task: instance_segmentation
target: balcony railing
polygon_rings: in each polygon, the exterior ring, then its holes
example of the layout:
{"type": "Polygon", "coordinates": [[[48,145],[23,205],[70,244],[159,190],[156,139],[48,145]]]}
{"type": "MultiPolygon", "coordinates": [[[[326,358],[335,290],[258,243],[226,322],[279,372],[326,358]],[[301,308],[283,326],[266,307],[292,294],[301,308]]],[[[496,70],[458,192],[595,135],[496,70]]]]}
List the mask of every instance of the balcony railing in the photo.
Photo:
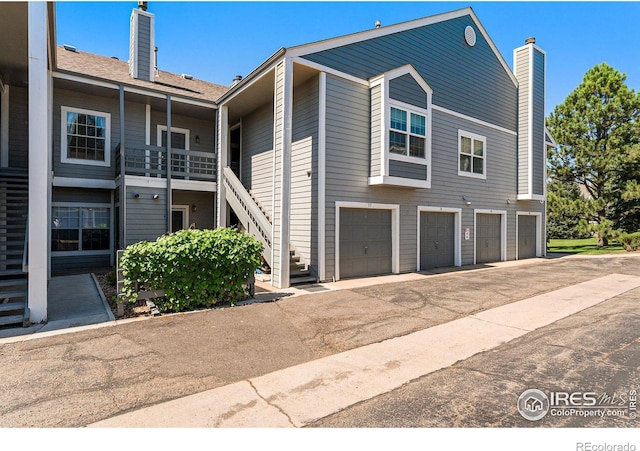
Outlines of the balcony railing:
{"type": "MultiPolygon", "coordinates": [[[[116,163],[119,169],[124,162],[124,175],[130,175],[163,178],[167,178],[167,157],[165,148],[154,146],[146,146],[126,147],[123,160],[120,145],[116,150],[116,163]]],[[[204,181],[215,181],[217,168],[215,155],[213,153],[171,148],[171,179],[178,179],[204,181]]]]}

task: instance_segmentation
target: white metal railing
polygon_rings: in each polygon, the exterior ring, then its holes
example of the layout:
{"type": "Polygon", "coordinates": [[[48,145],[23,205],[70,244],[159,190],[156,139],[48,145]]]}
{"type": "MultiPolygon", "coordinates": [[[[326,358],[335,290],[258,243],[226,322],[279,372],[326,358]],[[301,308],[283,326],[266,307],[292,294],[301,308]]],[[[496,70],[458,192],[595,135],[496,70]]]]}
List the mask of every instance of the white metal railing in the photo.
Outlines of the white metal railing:
{"type": "Polygon", "coordinates": [[[272,225],[242,184],[233,172],[231,168],[227,167],[223,169],[224,179],[224,185],[226,189],[226,199],[229,204],[245,227],[246,231],[254,236],[263,244],[264,248],[263,255],[267,263],[271,266],[272,236],[272,225]]]}

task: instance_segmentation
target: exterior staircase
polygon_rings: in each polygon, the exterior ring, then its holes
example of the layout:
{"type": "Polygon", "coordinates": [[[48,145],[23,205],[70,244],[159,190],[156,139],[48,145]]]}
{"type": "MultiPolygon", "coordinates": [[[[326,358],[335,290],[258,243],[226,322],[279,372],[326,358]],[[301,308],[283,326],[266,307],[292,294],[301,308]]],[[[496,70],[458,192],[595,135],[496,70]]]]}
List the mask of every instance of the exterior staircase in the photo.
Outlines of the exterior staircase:
{"type": "MultiPolygon", "coordinates": [[[[231,207],[247,232],[257,237],[264,245],[263,255],[268,264],[271,265],[271,243],[272,239],[271,232],[272,221],[269,215],[256,198],[251,190],[247,191],[240,181],[230,168],[224,168],[224,181],[227,193],[226,198],[231,207]]],[[[300,256],[296,254],[295,248],[290,243],[290,276],[289,281],[290,285],[317,283],[317,277],[313,275],[308,265],[301,261],[300,256]]]]}
{"type": "Polygon", "coordinates": [[[28,179],[26,171],[7,169],[0,169],[0,326],[27,326],[29,322],[29,314],[27,301],[28,271],[26,256],[27,248],[28,179]]]}

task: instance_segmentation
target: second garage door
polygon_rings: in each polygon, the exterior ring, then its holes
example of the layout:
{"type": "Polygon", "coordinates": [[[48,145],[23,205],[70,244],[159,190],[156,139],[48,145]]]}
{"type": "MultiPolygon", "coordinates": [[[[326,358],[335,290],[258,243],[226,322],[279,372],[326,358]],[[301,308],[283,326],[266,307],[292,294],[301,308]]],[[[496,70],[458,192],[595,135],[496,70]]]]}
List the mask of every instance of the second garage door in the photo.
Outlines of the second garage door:
{"type": "Polygon", "coordinates": [[[452,266],[455,264],[455,215],[452,213],[430,212],[421,212],[420,217],[420,269],[425,270],[433,268],[452,266]]]}
{"type": "Polygon", "coordinates": [[[390,210],[372,209],[340,208],[339,247],[340,278],[385,274],[392,272],[392,215],[390,210]]]}
{"type": "Polygon", "coordinates": [[[501,247],[501,233],[502,229],[501,224],[502,217],[498,214],[478,214],[476,217],[476,263],[483,263],[500,261],[502,256],[501,247]]]}
{"type": "Polygon", "coordinates": [[[518,215],[518,259],[532,258],[536,257],[537,244],[536,235],[536,217],[532,216],[518,215]]]}

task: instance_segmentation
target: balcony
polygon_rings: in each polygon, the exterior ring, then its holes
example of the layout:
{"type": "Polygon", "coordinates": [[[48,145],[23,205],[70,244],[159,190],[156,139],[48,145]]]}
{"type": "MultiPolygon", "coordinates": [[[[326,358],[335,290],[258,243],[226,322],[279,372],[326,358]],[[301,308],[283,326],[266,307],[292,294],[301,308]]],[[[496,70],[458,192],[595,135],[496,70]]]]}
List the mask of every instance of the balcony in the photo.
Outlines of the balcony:
{"type": "MultiPolygon", "coordinates": [[[[121,174],[146,177],[167,178],[167,156],[166,147],[146,146],[126,147],[123,158],[120,145],[116,149],[116,167],[120,169],[121,174]]],[[[174,179],[216,182],[216,158],[214,153],[171,148],[171,178],[174,179]]]]}

